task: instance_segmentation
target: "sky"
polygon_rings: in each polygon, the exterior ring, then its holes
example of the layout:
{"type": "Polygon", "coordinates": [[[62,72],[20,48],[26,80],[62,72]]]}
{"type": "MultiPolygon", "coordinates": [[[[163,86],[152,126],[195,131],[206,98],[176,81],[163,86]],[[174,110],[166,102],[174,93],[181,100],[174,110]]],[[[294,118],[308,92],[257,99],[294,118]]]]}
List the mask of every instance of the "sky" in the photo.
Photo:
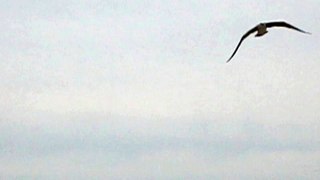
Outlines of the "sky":
{"type": "Polygon", "coordinates": [[[286,0],[246,1],[189,0],[181,1],[156,0],[152,1],[139,0],[74,0],[64,1],[13,0],[1,2],[0,13],[0,179],[319,179],[320,175],[320,37],[317,32],[320,28],[319,0],[293,1],[286,0]],[[283,20],[313,34],[309,35],[282,28],[272,28],[265,36],[257,38],[252,36],[245,40],[232,60],[225,64],[243,34],[258,23],[273,20],[283,20]]]}

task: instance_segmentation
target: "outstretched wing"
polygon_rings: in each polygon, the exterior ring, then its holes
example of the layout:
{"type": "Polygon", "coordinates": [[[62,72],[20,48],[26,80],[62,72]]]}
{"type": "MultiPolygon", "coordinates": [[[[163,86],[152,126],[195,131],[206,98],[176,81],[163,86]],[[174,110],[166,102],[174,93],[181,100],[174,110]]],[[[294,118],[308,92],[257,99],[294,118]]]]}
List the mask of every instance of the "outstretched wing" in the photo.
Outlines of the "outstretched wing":
{"type": "Polygon", "coordinates": [[[312,33],[310,33],[305,31],[298,28],[283,21],[278,21],[280,22],[273,22],[265,23],[267,28],[272,27],[284,27],[296,30],[303,33],[310,34],[312,33]]]}
{"type": "Polygon", "coordinates": [[[257,26],[255,26],[255,27],[251,29],[246,33],[243,35],[241,39],[236,48],[231,56],[227,61],[227,63],[231,60],[236,53],[237,51],[244,39],[248,37],[248,36],[256,31],[257,31],[257,26]]]}

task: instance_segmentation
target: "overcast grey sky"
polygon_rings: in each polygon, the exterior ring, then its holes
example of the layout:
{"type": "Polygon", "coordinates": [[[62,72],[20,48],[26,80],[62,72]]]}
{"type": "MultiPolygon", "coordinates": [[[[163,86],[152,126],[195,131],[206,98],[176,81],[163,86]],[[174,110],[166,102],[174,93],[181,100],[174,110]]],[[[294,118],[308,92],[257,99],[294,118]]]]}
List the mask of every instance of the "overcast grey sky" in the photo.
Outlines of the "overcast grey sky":
{"type": "Polygon", "coordinates": [[[318,33],[320,28],[319,0],[293,1],[286,0],[248,1],[212,1],[124,0],[77,0],[61,1],[12,0],[1,2],[0,17],[0,179],[320,179],[320,37],[318,33]],[[242,45],[231,62],[226,63],[242,35],[258,23],[271,20],[284,20],[313,34],[309,36],[295,31],[280,28],[270,29],[268,34],[260,38],[249,37],[242,45]]]}

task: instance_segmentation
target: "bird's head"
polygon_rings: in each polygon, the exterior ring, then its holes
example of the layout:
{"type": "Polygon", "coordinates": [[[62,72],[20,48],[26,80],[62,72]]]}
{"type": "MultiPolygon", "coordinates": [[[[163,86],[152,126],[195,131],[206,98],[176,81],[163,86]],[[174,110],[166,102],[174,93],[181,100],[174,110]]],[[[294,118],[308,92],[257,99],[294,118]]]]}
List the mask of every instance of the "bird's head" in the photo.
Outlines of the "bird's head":
{"type": "Polygon", "coordinates": [[[265,27],[266,27],[266,23],[261,23],[258,25],[265,27]]]}

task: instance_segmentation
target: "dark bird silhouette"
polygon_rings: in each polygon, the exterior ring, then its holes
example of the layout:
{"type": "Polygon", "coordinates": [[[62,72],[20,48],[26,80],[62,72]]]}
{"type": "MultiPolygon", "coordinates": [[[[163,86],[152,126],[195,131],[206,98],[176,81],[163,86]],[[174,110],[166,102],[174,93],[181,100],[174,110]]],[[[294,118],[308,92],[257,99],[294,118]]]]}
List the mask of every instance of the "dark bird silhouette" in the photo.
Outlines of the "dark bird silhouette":
{"type": "Polygon", "coordinates": [[[227,61],[227,63],[231,60],[236,53],[241,44],[245,38],[246,38],[251,34],[256,32],[258,33],[254,36],[256,37],[259,37],[264,35],[268,32],[267,29],[267,28],[276,27],[283,27],[291,29],[298,31],[302,33],[311,34],[311,33],[304,31],[298,28],[283,21],[278,21],[280,22],[275,22],[261,23],[257,25],[242,36],[242,37],[236,48],[231,56],[227,61]]]}

